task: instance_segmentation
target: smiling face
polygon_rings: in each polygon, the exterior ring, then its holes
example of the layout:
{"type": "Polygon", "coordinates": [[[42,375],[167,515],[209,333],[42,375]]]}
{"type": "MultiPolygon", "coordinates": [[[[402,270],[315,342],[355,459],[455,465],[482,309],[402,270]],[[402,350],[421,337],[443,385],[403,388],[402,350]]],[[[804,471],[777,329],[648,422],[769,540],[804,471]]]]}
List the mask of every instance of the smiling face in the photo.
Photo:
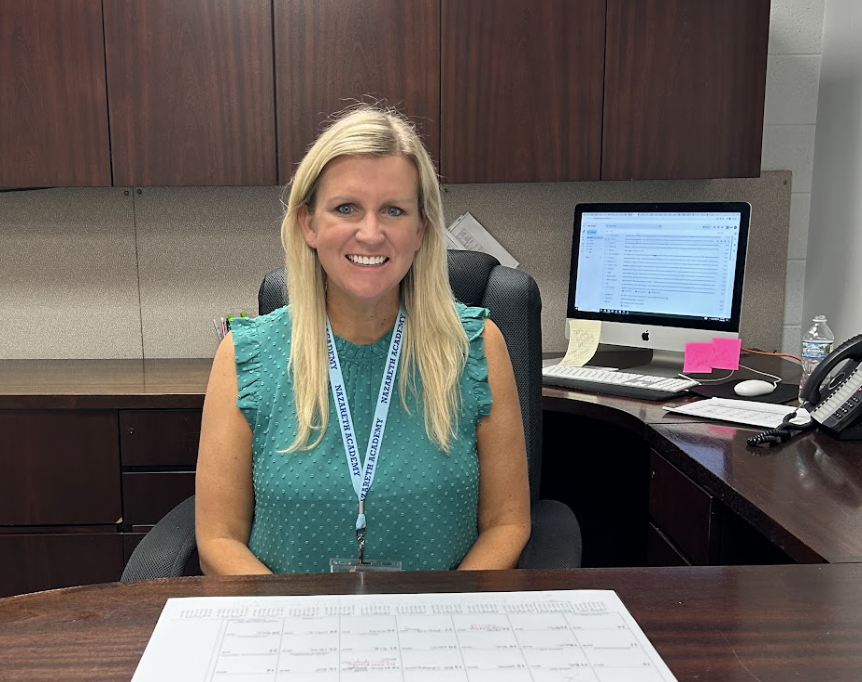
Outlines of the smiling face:
{"type": "Polygon", "coordinates": [[[418,173],[411,161],[399,156],[343,156],[335,159],[326,166],[318,181],[313,210],[306,206],[300,207],[297,216],[306,242],[317,254],[328,280],[327,298],[330,306],[337,305],[344,309],[385,312],[398,304],[399,284],[411,267],[416,252],[421,246],[425,228],[418,201],[418,173]]]}

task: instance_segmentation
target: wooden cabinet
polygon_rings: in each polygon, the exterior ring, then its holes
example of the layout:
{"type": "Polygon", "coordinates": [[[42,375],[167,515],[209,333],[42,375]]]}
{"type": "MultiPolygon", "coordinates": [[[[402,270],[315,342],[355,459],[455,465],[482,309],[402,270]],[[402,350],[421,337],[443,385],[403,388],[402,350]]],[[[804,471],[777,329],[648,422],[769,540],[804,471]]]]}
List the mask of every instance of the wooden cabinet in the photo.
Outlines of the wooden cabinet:
{"type": "Polygon", "coordinates": [[[121,522],[120,478],[116,411],[63,411],[13,410],[0,412],[0,526],[101,525],[114,525],[121,522]]]}
{"type": "Polygon", "coordinates": [[[649,523],[647,534],[647,566],[684,566],[691,565],[691,561],[652,523],[649,523]]]}
{"type": "Polygon", "coordinates": [[[135,544],[172,508],[193,494],[203,399],[212,361],[204,360],[58,360],[22,361],[0,360],[0,588],[0,596],[73,585],[117,581],[135,544]]]}
{"type": "Polygon", "coordinates": [[[65,411],[13,410],[0,412],[0,518],[0,596],[79,584],[117,580],[122,570],[122,544],[115,525],[121,522],[120,478],[116,411],[65,411]]]}
{"type": "Polygon", "coordinates": [[[0,410],[0,535],[0,596],[75,585],[118,580],[130,552],[146,531],[179,503],[194,494],[196,462],[202,411],[198,409],[111,409],[0,410]]]}
{"type": "Polygon", "coordinates": [[[442,47],[442,133],[441,174],[446,182],[525,182],[600,179],[602,92],[604,49],[605,0],[549,0],[539,3],[523,0],[502,3],[495,0],[442,0],[443,14],[442,47]]]}
{"type": "Polygon", "coordinates": [[[417,125],[432,156],[436,159],[439,154],[440,82],[440,0],[365,0],[359,3],[340,0],[274,0],[275,51],[278,122],[279,182],[287,182],[310,144],[315,140],[328,116],[358,101],[381,100],[411,117],[417,125]]]}
{"type": "Polygon", "coordinates": [[[111,529],[106,532],[48,532],[0,533],[0,597],[55,588],[116,581],[122,573],[124,562],[122,536],[111,529]]]}
{"type": "MultiPolygon", "coordinates": [[[[663,540],[669,545],[669,549],[685,562],[700,565],[711,565],[717,562],[720,545],[720,529],[719,506],[715,498],[693,482],[656,452],[652,451],[650,457],[649,510],[651,522],[650,526],[649,555],[655,557],[656,547],[663,540]]],[[[670,555],[660,551],[663,560],[670,555]]]]}
{"type": "Polygon", "coordinates": [[[791,563],[790,557],[719,500],[715,495],[691,479],[653,449],[650,458],[648,548],[648,566],[678,565],[730,565],[791,563]]]}
{"type": "Polygon", "coordinates": [[[686,0],[607,0],[607,29],[604,90],[604,118],[602,138],[602,180],[738,177],[758,177],[760,173],[770,1],[766,0],[716,0],[705,2],[686,0]]]}
{"type": "Polygon", "coordinates": [[[123,512],[124,530],[136,530],[140,527],[153,525],[178,504],[193,494],[195,487],[195,469],[201,426],[202,410],[123,410],[119,411],[122,474],[123,512]]]}
{"type": "Polygon", "coordinates": [[[67,186],[111,186],[101,0],[79,0],[73,2],[38,0],[3,0],[0,4],[0,187],[67,186]]]}
{"type": "Polygon", "coordinates": [[[147,410],[121,410],[119,414],[121,457],[123,467],[194,467],[196,462],[201,426],[201,410],[170,410],[151,409],[147,410]]]}
{"type": "Polygon", "coordinates": [[[177,505],[195,493],[195,471],[182,472],[162,471],[164,472],[123,472],[122,478],[124,521],[129,527],[150,526],[155,524],[177,505]]]}
{"type": "Polygon", "coordinates": [[[5,0],[0,3],[0,186],[67,185],[268,185],[286,183],[326,117],[358,100],[380,99],[408,114],[417,124],[445,182],[453,183],[663,179],[758,176],[760,168],[770,0],[549,0],[539,3],[528,0],[353,0],[78,0],[5,0]]]}
{"type": "Polygon", "coordinates": [[[276,159],[271,0],[104,0],[105,43],[111,130],[111,150],[115,185],[276,185],[276,159]]]}

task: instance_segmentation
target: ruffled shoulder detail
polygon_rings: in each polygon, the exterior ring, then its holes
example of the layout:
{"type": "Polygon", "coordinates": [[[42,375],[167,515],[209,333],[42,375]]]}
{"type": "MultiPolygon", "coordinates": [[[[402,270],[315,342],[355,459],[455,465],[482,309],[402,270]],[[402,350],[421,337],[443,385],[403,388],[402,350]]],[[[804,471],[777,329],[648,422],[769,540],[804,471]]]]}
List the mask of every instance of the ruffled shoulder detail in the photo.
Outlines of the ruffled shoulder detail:
{"type": "Polygon", "coordinates": [[[469,307],[461,303],[456,303],[457,311],[464,327],[469,343],[469,351],[465,368],[465,375],[469,382],[471,391],[477,406],[476,419],[490,415],[492,397],[488,377],[488,367],[484,349],[484,341],[482,334],[484,330],[485,318],[489,317],[489,310],[481,307],[469,307]]]}
{"type": "Polygon", "coordinates": [[[234,346],[238,389],[237,406],[244,414],[253,428],[256,422],[258,403],[258,391],[261,373],[259,326],[268,315],[256,318],[238,317],[231,319],[231,328],[234,346]]]}

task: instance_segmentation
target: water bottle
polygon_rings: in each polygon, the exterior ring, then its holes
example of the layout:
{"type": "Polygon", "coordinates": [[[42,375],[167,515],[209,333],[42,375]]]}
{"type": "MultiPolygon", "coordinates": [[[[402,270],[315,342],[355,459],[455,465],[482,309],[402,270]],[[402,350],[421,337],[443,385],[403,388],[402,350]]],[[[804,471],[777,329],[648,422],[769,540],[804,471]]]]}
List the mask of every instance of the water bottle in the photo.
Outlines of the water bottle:
{"type": "Polygon", "coordinates": [[[803,337],[802,344],[802,377],[800,381],[800,403],[804,386],[816,366],[832,352],[834,341],[834,335],[828,326],[825,316],[821,315],[813,318],[813,324],[807,331],[803,337]]]}

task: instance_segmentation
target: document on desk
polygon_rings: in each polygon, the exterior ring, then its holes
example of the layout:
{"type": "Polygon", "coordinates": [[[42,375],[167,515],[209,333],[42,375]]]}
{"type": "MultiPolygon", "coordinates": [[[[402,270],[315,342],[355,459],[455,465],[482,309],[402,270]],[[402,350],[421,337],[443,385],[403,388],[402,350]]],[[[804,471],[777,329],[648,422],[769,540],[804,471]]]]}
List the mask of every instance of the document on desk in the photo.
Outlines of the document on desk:
{"type": "Polygon", "coordinates": [[[785,416],[797,410],[794,406],[757,402],[753,401],[718,398],[711,398],[675,407],[665,406],[665,411],[700,417],[718,421],[724,421],[773,429],[781,425],[785,416]]]}
{"type": "Polygon", "coordinates": [[[606,590],[288,597],[221,597],[168,599],[132,681],[147,682],[246,680],[281,682],[432,682],[456,680],[466,682],[671,682],[676,680],[617,595],[606,590]]]}

